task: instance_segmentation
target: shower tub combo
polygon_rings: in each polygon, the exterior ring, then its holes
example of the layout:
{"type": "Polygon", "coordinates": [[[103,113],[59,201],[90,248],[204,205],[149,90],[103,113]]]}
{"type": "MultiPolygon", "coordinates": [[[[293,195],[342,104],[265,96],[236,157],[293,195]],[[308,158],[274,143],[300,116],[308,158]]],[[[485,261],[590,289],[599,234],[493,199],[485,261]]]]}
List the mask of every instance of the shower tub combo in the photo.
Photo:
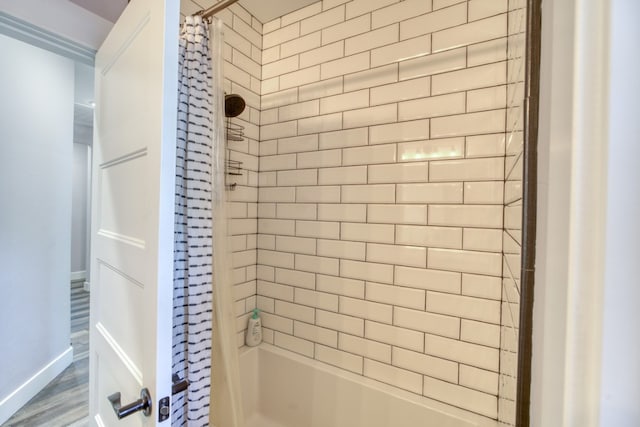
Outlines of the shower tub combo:
{"type": "Polygon", "coordinates": [[[248,427],[417,427],[417,419],[420,427],[497,427],[496,421],[429,399],[387,385],[263,343],[259,347],[241,349],[240,364],[244,411],[248,427]]]}

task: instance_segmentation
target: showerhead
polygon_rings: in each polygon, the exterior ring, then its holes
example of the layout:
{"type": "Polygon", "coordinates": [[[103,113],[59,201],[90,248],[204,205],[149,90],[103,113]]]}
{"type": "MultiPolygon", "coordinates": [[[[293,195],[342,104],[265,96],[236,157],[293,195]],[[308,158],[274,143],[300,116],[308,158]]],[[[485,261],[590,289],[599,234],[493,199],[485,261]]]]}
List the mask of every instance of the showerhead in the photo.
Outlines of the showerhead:
{"type": "Polygon", "coordinates": [[[241,114],[244,110],[246,105],[244,99],[239,95],[235,94],[225,95],[225,117],[236,117],[241,114]]]}

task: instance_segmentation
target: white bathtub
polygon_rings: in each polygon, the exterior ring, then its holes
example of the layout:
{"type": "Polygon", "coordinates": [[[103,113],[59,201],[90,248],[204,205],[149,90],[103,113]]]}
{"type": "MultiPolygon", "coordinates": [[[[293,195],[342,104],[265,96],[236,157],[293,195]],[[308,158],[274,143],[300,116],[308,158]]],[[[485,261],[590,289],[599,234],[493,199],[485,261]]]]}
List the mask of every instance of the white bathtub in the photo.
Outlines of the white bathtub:
{"type": "Polygon", "coordinates": [[[498,423],[484,417],[397,389],[393,387],[359,376],[266,344],[262,344],[258,347],[245,349],[241,352],[240,361],[244,409],[248,427],[473,427],[495,427],[498,423]]]}

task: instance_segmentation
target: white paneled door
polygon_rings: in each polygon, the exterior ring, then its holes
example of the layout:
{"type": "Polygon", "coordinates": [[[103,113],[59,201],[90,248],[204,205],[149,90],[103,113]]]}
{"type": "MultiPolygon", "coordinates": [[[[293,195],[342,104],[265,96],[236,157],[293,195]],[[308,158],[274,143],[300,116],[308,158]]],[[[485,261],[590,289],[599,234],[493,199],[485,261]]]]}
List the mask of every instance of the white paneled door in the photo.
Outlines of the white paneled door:
{"type": "Polygon", "coordinates": [[[96,127],[94,145],[92,220],[90,384],[90,421],[92,426],[149,426],[170,424],[170,419],[162,420],[170,409],[158,402],[171,394],[172,292],[175,152],[175,134],[177,115],[177,92],[179,0],[132,0],[96,55],[96,127]],[[118,406],[122,415],[131,408],[132,414],[119,420],[116,413],[118,406]],[[149,400],[141,399],[142,389],[148,389],[149,400]],[[126,406],[137,401],[141,411],[126,406]]]}

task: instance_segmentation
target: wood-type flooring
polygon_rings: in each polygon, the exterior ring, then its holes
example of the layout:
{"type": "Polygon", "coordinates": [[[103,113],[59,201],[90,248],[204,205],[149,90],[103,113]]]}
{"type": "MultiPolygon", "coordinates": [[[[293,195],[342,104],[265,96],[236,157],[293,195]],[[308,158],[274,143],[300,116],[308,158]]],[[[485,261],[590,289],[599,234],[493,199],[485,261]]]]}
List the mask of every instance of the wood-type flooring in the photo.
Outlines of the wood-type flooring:
{"type": "Polygon", "coordinates": [[[71,282],[71,343],[74,353],[74,362],[53,380],[40,392],[8,420],[2,427],[36,427],[40,426],[55,427],[84,427],[89,425],[88,415],[89,347],[89,293],[83,290],[83,281],[71,282]]]}

